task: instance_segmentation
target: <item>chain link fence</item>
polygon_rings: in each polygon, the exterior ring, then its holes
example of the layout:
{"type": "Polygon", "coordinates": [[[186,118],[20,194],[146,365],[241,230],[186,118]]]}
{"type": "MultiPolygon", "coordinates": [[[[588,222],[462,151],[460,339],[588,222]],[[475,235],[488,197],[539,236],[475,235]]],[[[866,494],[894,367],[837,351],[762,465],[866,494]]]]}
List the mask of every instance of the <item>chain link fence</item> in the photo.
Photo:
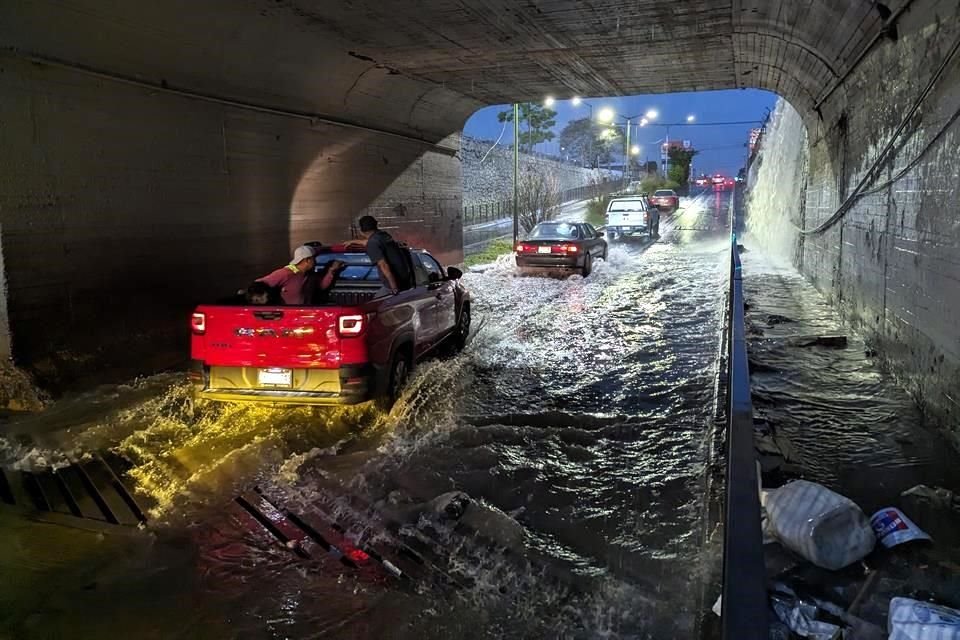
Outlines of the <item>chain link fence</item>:
{"type": "MultiPolygon", "coordinates": [[[[463,226],[466,227],[511,218],[513,214],[513,197],[493,202],[474,203],[463,207],[463,226]]],[[[623,184],[621,180],[610,180],[594,184],[577,187],[565,190],[562,195],[562,203],[589,199],[614,192],[623,184]]]]}

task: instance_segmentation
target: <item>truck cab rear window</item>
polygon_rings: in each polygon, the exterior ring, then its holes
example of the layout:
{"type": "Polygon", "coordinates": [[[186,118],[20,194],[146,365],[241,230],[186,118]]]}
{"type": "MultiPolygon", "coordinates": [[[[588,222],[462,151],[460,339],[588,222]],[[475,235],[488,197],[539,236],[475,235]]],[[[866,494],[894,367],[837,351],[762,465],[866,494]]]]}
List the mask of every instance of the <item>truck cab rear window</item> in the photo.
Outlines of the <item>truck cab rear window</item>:
{"type": "Polygon", "coordinates": [[[379,274],[377,268],[366,254],[356,253],[323,253],[317,255],[315,271],[319,273],[324,270],[326,265],[334,260],[340,260],[347,265],[338,278],[338,283],[361,282],[379,282],[379,274]]]}

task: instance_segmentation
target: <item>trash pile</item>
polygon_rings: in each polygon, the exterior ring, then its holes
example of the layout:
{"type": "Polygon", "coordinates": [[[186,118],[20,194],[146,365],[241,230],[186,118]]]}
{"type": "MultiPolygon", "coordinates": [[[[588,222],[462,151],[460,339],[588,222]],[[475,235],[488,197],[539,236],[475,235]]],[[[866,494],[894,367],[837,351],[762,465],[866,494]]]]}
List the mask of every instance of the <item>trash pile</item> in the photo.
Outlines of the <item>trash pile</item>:
{"type": "MultiPolygon", "coordinates": [[[[769,637],[780,639],[807,638],[817,640],[960,640],[960,595],[960,589],[944,589],[938,594],[910,587],[903,577],[928,568],[926,564],[904,570],[902,565],[918,561],[910,550],[922,546],[933,548],[934,540],[898,507],[884,507],[869,517],[852,500],[812,481],[795,480],[773,489],[760,489],[767,562],[771,628],[769,637]],[[866,599],[878,600],[877,591],[892,592],[901,591],[892,597],[881,594],[886,608],[886,630],[881,628],[882,620],[868,621],[859,615],[866,599]]],[[[903,505],[916,505],[922,522],[929,522],[948,535],[960,529],[960,500],[951,491],[919,485],[901,494],[903,505]]],[[[956,579],[960,585],[960,566],[946,562],[956,579]]],[[[713,611],[720,615],[719,599],[713,611]]]]}

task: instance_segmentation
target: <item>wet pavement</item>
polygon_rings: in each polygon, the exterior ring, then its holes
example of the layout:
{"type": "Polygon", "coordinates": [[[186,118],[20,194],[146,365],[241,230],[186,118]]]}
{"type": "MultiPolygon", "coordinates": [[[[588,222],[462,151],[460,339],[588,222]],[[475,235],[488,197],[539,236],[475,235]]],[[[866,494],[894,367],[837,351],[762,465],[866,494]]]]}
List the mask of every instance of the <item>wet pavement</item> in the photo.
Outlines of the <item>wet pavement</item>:
{"type": "Polygon", "coordinates": [[[112,450],[130,462],[127,479],[136,485],[151,521],[145,532],[101,533],[54,527],[4,515],[6,550],[0,556],[0,572],[15,578],[0,588],[0,633],[13,637],[300,638],[317,637],[382,638],[690,637],[694,623],[702,562],[698,541],[707,438],[712,408],[717,329],[726,283],[729,201],[724,193],[687,199],[684,208],[662,222],[659,242],[616,245],[589,278],[518,277],[508,257],[464,279],[475,295],[475,335],[463,355],[425,363],[390,416],[368,406],[334,410],[225,406],[188,418],[186,388],[175,374],[155,376],[66,398],[41,415],[6,422],[0,431],[0,455],[8,468],[28,469],[68,464],[92,451],[112,450]],[[290,551],[233,500],[257,485],[300,512],[321,509],[338,522],[349,539],[380,545],[431,533],[430,564],[415,581],[399,582],[382,570],[349,568],[307,543],[306,558],[290,551]],[[479,537],[437,527],[435,497],[456,489],[471,496],[467,515],[479,537]]]}

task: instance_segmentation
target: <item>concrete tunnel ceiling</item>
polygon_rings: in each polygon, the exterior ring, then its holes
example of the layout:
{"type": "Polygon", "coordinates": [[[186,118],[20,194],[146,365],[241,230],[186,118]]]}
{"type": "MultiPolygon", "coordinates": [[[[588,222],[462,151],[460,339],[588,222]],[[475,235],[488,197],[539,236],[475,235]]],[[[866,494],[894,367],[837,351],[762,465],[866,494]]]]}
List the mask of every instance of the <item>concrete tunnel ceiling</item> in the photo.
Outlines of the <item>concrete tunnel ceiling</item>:
{"type": "Polygon", "coordinates": [[[337,116],[344,121],[436,140],[459,129],[473,111],[488,104],[556,97],[622,95],[751,87],[769,90],[787,98],[806,118],[881,31],[890,9],[869,1],[812,0],[808,2],[754,0],[665,2],[661,1],[571,0],[442,0],[414,3],[404,0],[339,2],[298,0],[190,3],[99,2],[80,0],[54,6],[20,0],[0,9],[2,35],[10,50],[150,82],[311,114],[337,116]]]}

